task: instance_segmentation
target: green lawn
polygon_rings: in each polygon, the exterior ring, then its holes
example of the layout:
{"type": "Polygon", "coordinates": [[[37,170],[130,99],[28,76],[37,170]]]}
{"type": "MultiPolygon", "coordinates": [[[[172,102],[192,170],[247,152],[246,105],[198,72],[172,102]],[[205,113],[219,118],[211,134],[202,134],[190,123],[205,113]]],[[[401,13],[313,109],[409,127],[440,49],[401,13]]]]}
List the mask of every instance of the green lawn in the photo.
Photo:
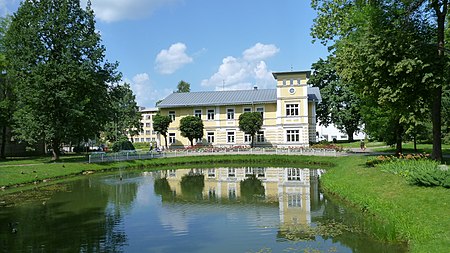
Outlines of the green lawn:
{"type": "MultiPolygon", "coordinates": [[[[406,143],[403,143],[402,147],[403,149],[403,153],[425,153],[430,154],[432,151],[432,144],[417,144],[417,151],[414,151],[414,144],[410,142],[406,143]]],[[[374,151],[381,152],[388,152],[395,153],[395,147],[378,147],[380,148],[375,148],[374,151]]],[[[450,145],[448,144],[443,144],[442,147],[442,151],[444,155],[450,155],[450,145]]]]}
{"type": "MultiPolygon", "coordinates": [[[[360,141],[354,141],[356,142],[344,143],[338,143],[338,145],[341,145],[344,149],[349,148],[360,148],[360,141]]],[[[366,145],[367,148],[383,147],[387,145],[383,142],[367,142],[366,145]]]]}
{"type": "MultiPolygon", "coordinates": [[[[367,168],[364,164],[368,158],[364,156],[334,157],[319,157],[276,155],[225,155],[221,156],[206,156],[165,158],[104,164],[88,164],[80,161],[81,157],[73,157],[65,158],[59,163],[51,163],[49,158],[28,159],[22,161],[23,166],[17,166],[21,161],[15,160],[0,162],[0,186],[13,185],[32,183],[37,180],[66,177],[72,175],[80,175],[85,171],[102,171],[132,168],[161,169],[168,168],[173,169],[191,166],[198,168],[216,166],[249,165],[253,164],[261,166],[305,167],[310,168],[319,167],[328,169],[321,180],[321,185],[328,193],[337,195],[345,201],[363,211],[370,221],[369,231],[381,239],[408,242],[412,252],[448,252],[450,245],[450,190],[441,187],[429,188],[408,185],[405,179],[395,175],[380,171],[376,168],[367,168]]],[[[2,195],[9,191],[0,192],[0,201],[2,195]]]]}

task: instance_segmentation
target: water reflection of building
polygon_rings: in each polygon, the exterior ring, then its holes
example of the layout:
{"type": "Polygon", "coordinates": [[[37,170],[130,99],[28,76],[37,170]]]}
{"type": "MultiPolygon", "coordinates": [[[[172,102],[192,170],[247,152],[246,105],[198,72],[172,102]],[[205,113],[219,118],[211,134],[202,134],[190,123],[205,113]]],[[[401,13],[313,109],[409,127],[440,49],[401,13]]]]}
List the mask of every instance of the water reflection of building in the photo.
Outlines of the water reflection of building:
{"type": "MultiPolygon", "coordinates": [[[[241,181],[254,175],[258,179],[260,180],[264,188],[264,196],[260,196],[258,204],[274,205],[278,204],[280,220],[281,224],[289,225],[302,224],[308,224],[311,222],[311,189],[318,190],[317,186],[311,188],[310,178],[314,179],[318,176],[316,170],[293,168],[265,168],[244,167],[240,168],[225,168],[174,170],[160,171],[158,177],[162,178],[166,178],[172,192],[176,199],[183,199],[183,191],[181,182],[184,176],[189,176],[202,175],[204,184],[200,199],[203,201],[217,201],[221,203],[231,203],[237,201],[243,202],[241,187],[241,181]]],[[[318,192],[312,194],[318,196],[318,192]]]]}

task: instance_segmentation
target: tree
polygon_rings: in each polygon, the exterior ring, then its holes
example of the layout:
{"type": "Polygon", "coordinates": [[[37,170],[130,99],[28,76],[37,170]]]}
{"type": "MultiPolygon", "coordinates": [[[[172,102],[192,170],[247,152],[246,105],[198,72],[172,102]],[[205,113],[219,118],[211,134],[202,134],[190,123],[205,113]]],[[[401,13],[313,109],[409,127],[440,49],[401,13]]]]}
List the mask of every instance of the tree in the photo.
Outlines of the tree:
{"type": "Polygon", "coordinates": [[[12,84],[7,75],[7,60],[5,56],[4,38],[5,34],[9,27],[11,19],[8,15],[7,17],[1,17],[0,20],[0,130],[1,134],[0,151],[0,159],[6,158],[5,149],[7,138],[7,128],[11,126],[13,117],[14,107],[15,101],[12,84]]]}
{"type": "Polygon", "coordinates": [[[89,0],[85,9],[81,8],[80,1],[66,0],[43,0],[37,1],[27,0],[22,2],[18,10],[12,19],[11,25],[5,37],[6,56],[10,61],[8,68],[8,75],[13,76],[15,86],[18,91],[18,105],[14,117],[16,122],[14,129],[18,138],[30,142],[35,142],[42,139],[51,145],[53,152],[53,159],[58,160],[60,154],[59,150],[62,142],[75,139],[87,139],[98,135],[109,118],[110,102],[108,94],[108,84],[114,83],[120,80],[120,74],[116,72],[117,63],[110,63],[105,60],[105,47],[101,43],[100,35],[95,29],[94,14],[89,0]]]}
{"type": "Polygon", "coordinates": [[[185,93],[190,92],[190,84],[182,80],[178,83],[177,87],[177,91],[175,92],[180,93],[185,93]]]}
{"type": "Polygon", "coordinates": [[[313,6],[319,13],[312,31],[313,35],[325,43],[333,40],[332,52],[336,55],[336,69],[340,77],[347,83],[352,83],[351,89],[359,96],[362,101],[370,101],[369,105],[378,107],[386,112],[390,112],[396,126],[397,152],[401,151],[401,141],[406,130],[426,118],[427,108],[433,102],[429,100],[429,94],[433,92],[433,87],[441,75],[436,72],[435,50],[430,46],[433,40],[435,32],[427,20],[423,19],[430,15],[411,14],[401,1],[347,1],[319,0],[312,2],[313,6]]]}
{"type": "Polygon", "coordinates": [[[191,146],[193,146],[193,140],[195,139],[199,139],[203,137],[203,128],[204,130],[203,122],[200,117],[192,116],[186,116],[180,120],[180,125],[179,129],[181,133],[182,136],[188,138],[190,142],[191,146]]]}
{"type": "Polygon", "coordinates": [[[141,115],[138,108],[137,104],[135,100],[135,96],[132,91],[129,84],[125,83],[121,85],[112,86],[110,89],[111,109],[110,118],[114,120],[107,123],[105,127],[104,133],[107,140],[112,141],[117,141],[122,138],[126,138],[128,131],[131,136],[138,134],[142,130],[141,119],[141,115]]]}
{"type": "Polygon", "coordinates": [[[239,129],[245,133],[251,135],[251,147],[255,146],[254,145],[254,138],[257,132],[260,131],[263,124],[263,120],[262,115],[258,112],[248,112],[241,114],[239,117],[239,129]]]}
{"type": "Polygon", "coordinates": [[[316,113],[321,125],[327,126],[333,124],[341,131],[346,133],[349,138],[349,141],[353,141],[353,137],[354,133],[360,130],[361,121],[360,106],[360,101],[356,94],[350,89],[349,85],[343,83],[337,74],[333,62],[333,57],[328,57],[327,61],[322,59],[312,65],[313,73],[308,82],[308,84],[319,88],[321,92],[322,102],[317,106],[316,113]]]}
{"type": "Polygon", "coordinates": [[[162,115],[158,113],[153,118],[153,129],[159,133],[160,134],[164,136],[165,141],[165,145],[166,149],[168,148],[167,137],[168,128],[171,122],[172,122],[171,118],[167,115],[162,115]]]}

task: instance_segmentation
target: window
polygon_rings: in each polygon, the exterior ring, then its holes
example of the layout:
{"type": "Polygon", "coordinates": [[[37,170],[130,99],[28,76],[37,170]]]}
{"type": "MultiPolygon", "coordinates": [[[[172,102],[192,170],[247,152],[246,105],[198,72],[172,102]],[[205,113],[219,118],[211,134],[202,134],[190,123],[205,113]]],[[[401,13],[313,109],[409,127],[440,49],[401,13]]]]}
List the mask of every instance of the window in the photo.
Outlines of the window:
{"type": "Polygon", "coordinates": [[[175,111],[169,111],[168,116],[169,114],[170,119],[173,121],[175,121],[175,117],[176,117],[175,111]]]}
{"type": "Polygon", "coordinates": [[[235,132],[227,132],[227,143],[235,143],[235,132]]]}
{"type": "Polygon", "coordinates": [[[214,120],[215,110],[213,109],[208,109],[207,112],[207,119],[210,120],[214,120]]]}
{"type": "Polygon", "coordinates": [[[156,140],[155,137],[152,137],[151,140],[154,141],[156,140]]]}
{"type": "Polygon", "coordinates": [[[150,138],[146,138],[146,142],[150,142],[150,138]]]}
{"type": "Polygon", "coordinates": [[[145,142],[145,139],[143,138],[139,139],[142,141],[140,142],[145,142]]]}
{"type": "Polygon", "coordinates": [[[264,131],[258,131],[256,137],[256,142],[265,142],[264,133],[264,131]]]}
{"type": "Polygon", "coordinates": [[[258,107],[257,109],[256,107],[256,112],[260,112],[261,115],[264,120],[264,108],[262,107],[258,107]]]}
{"type": "Polygon", "coordinates": [[[234,168],[228,168],[228,177],[235,177],[236,175],[236,169],[234,168]]]}
{"type": "Polygon", "coordinates": [[[146,115],[146,119],[149,120],[151,119],[151,115],[146,115]]]}
{"type": "Polygon", "coordinates": [[[286,104],[286,116],[298,116],[299,114],[299,105],[297,104],[286,104]]]}
{"type": "Polygon", "coordinates": [[[252,108],[244,108],[243,111],[243,113],[250,112],[252,112],[252,108]]]}
{"type": "Polygon", "coordinates": [[[214,132],[207,132],[207,139],[208,143],[214,143],[215,139],[215,137],[214,132]]]}
{"type": "Polygon", "coordinates": [[[151,124],[149,123],[145,123],[145,127],[151,127],[151,124]]]}
{"type": "Polygon", "coordinates": [[[234,109],[229,108],[228,110],[227,108],[227,119],[229,120],[233,120],[234,118],[234,109]]]}
{"type": "Polygon", "coordinates": [[[249,134],[244,134],[244,143],[250,143],[251,141],[251,135],[249,134]]]}
{"type": "Polygon", "coordinates": [[[299,193],[290,193],[292,194],[288,194],[288,207],[301,207],[302,205],[301,206],[302,195],[299,193]]]}
{"type": "Polygon", "coordinates": [[[287,133],[286,136],[286,141],[289,142],[299,142],[299,134],[300,136],[299,132],[301,131],[297,130],[287,130],[286,133],[287,133]]]}
{"type": "Polygon", "coordinates": [[[286,80],[284,78],[282,81],[283,86],[287,85],[286,84],[286,80]]]}
{"type": "Polygon", "coordinates": [[[294,80],[292,79],[290,79],[290,85],[293,86],[294,82],[294,80]]]}
{"type": "Polygon", "coordinates": [[[175,142],[175,133],[169,133],[169,142],[170,144],[174,144],[175,142]]]}
{"type": "Polygon", "coordinates": [[[209,177],[212,178],[210,177],[214,178],[215,176],[215,169],[208,169],[208,177],[209,177]]]}
{"type": "Polygon", "coordinates": [[[228,194],[229,200],[236,200],[236,184],[234,183],[230,184],[228,184],[228,194]]]}
{"type": "Polygon", "coordinates": [[[203,111],[199,109],[195,109],[197,110],[194,110],[194,116],[197,117],[201,118],[202,112],[203,111]]]}
{"type": "Polygon", "coordinates": [[[170,171],[169,169],[169,177],[176,177],[176,170],[171,169],[170,171]]]}
{"type": "Polygon", "coordinates": [[[298,79],[297,82],[299,86],[301,83],[301,79],[298,79]]]}
{"type": "Polygon", "coordinates": [[[139,142],[139,138],[135,138],[135,140],[134,138],[135,142],[139,142]]]}
{"type": "Polygon", "coordinates": [[[151,131],[150,130],[146,130],[145,133],[146,135],[150,135],[151,131]]]}
{"type": "Polygon", "coordinates": [[[302,177],[301,169],[295,168],[288,168],[287,171],[287,180],[290,181],[301,181],[301,175],[302,177]]]}

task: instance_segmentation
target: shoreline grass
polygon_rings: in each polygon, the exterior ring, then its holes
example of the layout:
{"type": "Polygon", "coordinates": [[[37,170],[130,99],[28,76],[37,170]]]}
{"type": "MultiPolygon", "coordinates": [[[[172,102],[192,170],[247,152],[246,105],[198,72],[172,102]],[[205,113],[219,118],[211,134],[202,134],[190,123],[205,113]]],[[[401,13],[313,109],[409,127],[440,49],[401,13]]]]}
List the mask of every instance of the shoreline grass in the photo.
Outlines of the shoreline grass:
{"type": "MultiPolygon", "coordinates": [[[[407,242],[411,252],[446,252],[450,246],[450,220],[448,216],[450,209],[450,189],[439,187],[428,188],[409,185],[404,179],[399,176],[373,168],[368,168],[364,165],[368,158],[364,156],[332,157],[277,155],[225,155],[221,156],[195,156],[119,162],[115,163],[93,164],[74,162],[75,158],[56,163],[43,162],[27,166],[19,166],[16,162],[12,164],[7,162],[0,163],[0,186],[9,186],[15,191],[23,188],[11,186],[23,185],[32,188],[34,180],[41,182],[46,179],[64,178],[69,179],[87,172],[94,172],[139,169],[145,168],[150,170],[169,169],[175,169],[185,167],[194,167],[205,168],[218,165],[225,166],[251,165],[285,167],[326,168],[327,172],[321,177],[321,187],[329,194],[337,196],[344,201],[361,210],[368,218],[370,232],[380,239],[391,241],[400,241],[407,242]]],[[[0,192],[0,197],[8,192],[0,192]]],[[[27,160],[28,163],[35,160],[27,160]]]]}

